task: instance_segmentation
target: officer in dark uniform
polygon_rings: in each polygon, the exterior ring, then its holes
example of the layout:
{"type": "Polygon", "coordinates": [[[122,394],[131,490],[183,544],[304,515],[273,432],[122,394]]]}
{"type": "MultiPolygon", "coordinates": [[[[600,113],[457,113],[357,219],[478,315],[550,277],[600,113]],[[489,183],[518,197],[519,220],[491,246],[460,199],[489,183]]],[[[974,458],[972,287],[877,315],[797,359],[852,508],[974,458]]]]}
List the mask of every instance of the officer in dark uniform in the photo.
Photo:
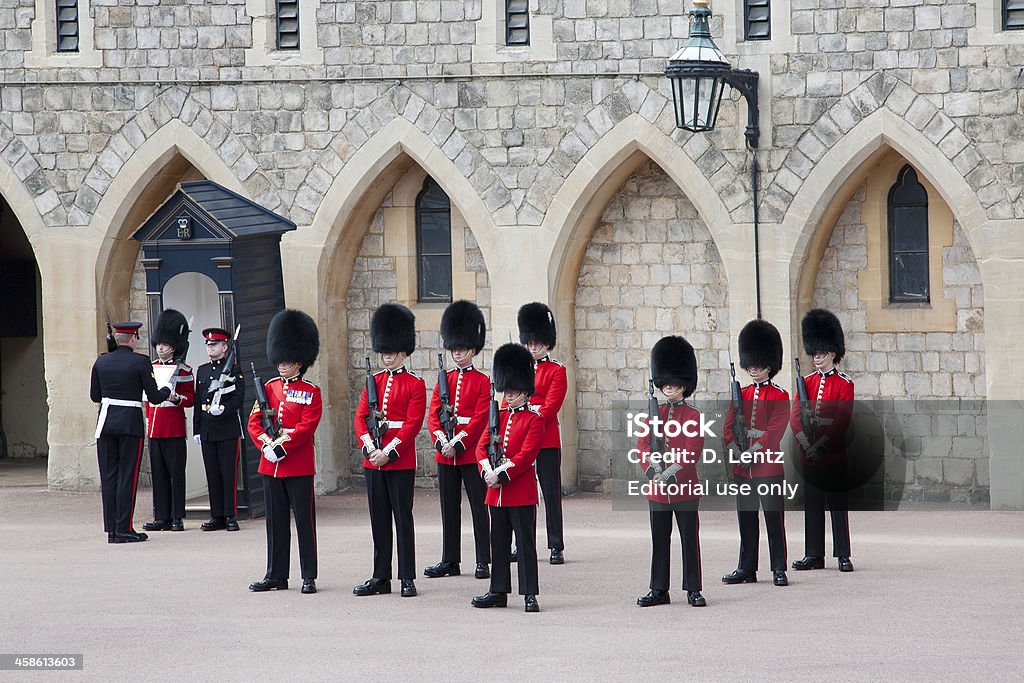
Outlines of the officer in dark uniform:
{"type": "Polygon", "coordinates": [[[108,543],[128,543],[148,540],[147,534],[135,532],[132,523],[138,474],[145,431],[141,399],[144,391],[150,403],[156,404],[178,397],[167,387],[158,389],[149,358],[134,352],[138,339],[139,322],[121,322],[113,326],[116,349],[99,357],[92,368],[90,398],[101,405],[96,431],[98,463],[100,472],[104,523],[108,543]]]}
{"type": "Polygon", "coordinates": [[[244,382],[234,354],[227,353],[232,341],[228,332],[221,328],[208,328],[202,331],[211,362],[198,367],[196,391],[197,403],[193,415],[193,438],[201,446],[208,484],[211,514],[211,519],[200,526],[203,531],[221,530],[238,531],[239,527],[235,517],[237,511],[236,486],[237,465],[241,448],[239,412],[244,400],[244,382]],[[225,367],[230,360],[231,366],[225,367]]]}

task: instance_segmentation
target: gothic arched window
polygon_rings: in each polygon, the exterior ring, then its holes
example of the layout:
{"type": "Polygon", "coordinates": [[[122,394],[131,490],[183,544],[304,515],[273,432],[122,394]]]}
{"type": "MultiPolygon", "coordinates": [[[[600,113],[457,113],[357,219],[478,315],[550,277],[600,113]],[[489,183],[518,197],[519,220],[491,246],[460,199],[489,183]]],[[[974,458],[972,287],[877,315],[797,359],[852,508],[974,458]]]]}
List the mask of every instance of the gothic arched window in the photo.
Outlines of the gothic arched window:
{"type": "Polygon", "coordinates": [[[416,200],[416,240],[417,256],[418,302],[452,302],[451,211],[449,198],[435,180],[428,176],[416,200]]]}
{"type": "Polygon", "coordinates": [[[890,303],[930,302],[928,223],[928,198],[926,189],[921,185],[914,169],[907,165],[902,168],[888,194],[888,240],[890,303]]]}

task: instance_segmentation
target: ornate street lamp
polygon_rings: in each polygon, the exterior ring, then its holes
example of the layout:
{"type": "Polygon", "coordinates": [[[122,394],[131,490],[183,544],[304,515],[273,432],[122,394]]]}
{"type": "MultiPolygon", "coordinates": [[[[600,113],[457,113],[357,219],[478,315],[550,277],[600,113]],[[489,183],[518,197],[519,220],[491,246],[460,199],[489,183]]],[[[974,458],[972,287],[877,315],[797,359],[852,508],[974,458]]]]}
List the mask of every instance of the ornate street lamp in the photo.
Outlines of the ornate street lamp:
{"type": "Polygon", "coordinates": [[[759,220],[758,189],[759,169],[756,152],[759,140],[758,86],[759,74],[753,71],[733,69],[727,59],[712,39],[708,22],[711,15],[709,0],[693,0],[690,15],[690,36],[684,45],[670,60],[665,73],[671,82],[677,127],[694,132],[714,130],[725,83],[740,92],[747,101],[748,119],[745,135],[747,145],[752,150],[751,182],[753,205],[753,223],[756,315],[761,319],[761,302],[759,256],[759,220]]]}
{"type": "Polygon", "coordinates": [[[741,93],[747,101],[748,121],[745,136],[750,149],[757,149],[759,135],[757,90],[759,74],[753,71],[733,69],[727,59],[712,39],[708,22],[711,15],[709,0],[693,0],[693,8],[690,13],[690,36],[682,48],[670,59],[666,73],[672,85],[677,127],[694,132],[714,130],[725,83],[741,93]]]}

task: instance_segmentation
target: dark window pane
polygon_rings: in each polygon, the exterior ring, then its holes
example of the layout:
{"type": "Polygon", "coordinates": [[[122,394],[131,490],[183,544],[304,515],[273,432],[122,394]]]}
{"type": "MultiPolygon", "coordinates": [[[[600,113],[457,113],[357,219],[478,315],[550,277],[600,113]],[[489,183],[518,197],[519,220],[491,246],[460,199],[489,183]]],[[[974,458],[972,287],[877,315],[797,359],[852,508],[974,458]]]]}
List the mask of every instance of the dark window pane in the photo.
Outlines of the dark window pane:
{"type": "Polygon", "coordinates": [[[927,251],[928,241],[927,207],[903,207],[893,206],[892,211],[894,224],[893,237],[891,248],[895,251],[927,251]]]}
{"type": "Polygon", "coordinates": [[[771,15],[770,0],[744,0],[744,34],[745,40],[768,40],[771,36],[771,15]]]}
{"type": "Polygon", "coordinates": [[[451,244],[451,218],[450,201],[444,190],[429,176],[416,200],[416,234],[418,265],[418,300],[422,302],[435,301],[447,302],[452,300],[451,244]]]}
{"type": "Polygon", "coordinates": [[[298,0],[276,0],[277,24],[277,49],[299,49],[299,7],[298,0]]]}
{"type": "Polygon", "coordinates": [[[56,0],[56,7],[57,15],[56,19],[57,47],[57,52],[77,52],[79,48],[79,23],[78,0],[56,0]]]}
{"type": "Polygon", "coordinates": [[[929,301],[929,288],[928,257],[927,253],[906,253],[895,255],[893,264],[892,301],[929,301]]]}
{"type": "Polygon", "coordinates": [[[529,11],[528,0],[506,0],[506,11],[505,15],[506,25],[506,45],[529,45],[530,41],[529,26],[529,11]]]}

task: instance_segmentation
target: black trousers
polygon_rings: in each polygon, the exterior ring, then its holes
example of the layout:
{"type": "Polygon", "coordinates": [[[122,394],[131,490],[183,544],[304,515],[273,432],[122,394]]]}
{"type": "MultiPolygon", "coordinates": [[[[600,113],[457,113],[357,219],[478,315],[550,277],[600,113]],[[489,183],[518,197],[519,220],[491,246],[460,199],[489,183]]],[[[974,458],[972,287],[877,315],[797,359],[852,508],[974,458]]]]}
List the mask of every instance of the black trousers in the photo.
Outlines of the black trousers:
{"type": "Polygon", "coordinates": [[[539,593],[539,586],[536,541],[536,505],[524,506],[501,507],[493,506],[489,507],[491,520],[491,549],[493,564],[489,589],[491,593],[511,593],[511,549],[512,535],[514,531],[518,552],[518,586],[520,595],[535,595],[539,593]]]}
{"type": "Polygon", "coordinates": [[[104,531],[108,533],[125,533],[133,530],[132,518],[134,513],[138,475],[142,457],[143,437],[139,436],[115,435],[117,436],[102,436],[97,439],[98,464],[101,480],[101,491],[104,526],[104,531]]]}
{"type": "Polygon", "coordinates": [[[235,517],[237,510],[237,494],[236,475],[241,443],[240,438],[218,441],[202,441],[201,446],[208,485],[211,513],[212,518],[235,517]]]}
{"type": "Polygon", "coordinates": [[[185,437],[175,437],[173,438],[151,438],[149,446],[152,478],[153,482],[154,520],[161,521],[169,521],[173,519],[185,519],[185,480],[186,448],[185,437]]]}
{"type": "Polygon", "coordinates": [[[559,448],[540,449],[536,464],[537,476],[544,501],[547,538],[547,547],[552,550],[564,551],[561,476],[560,472],[561,456],[559,448]]]}
{"type": "Polygon", "coordinates": [[[486,487],[476,464],[456,465],[437,463],[437,472],[441,511],[443,548],[442,562],[461,562],[461,490],[464,485],[469,502],[474,532],[476,563],[490,563],[489,530],[489,519],[485,504],[486,487]]]}
{"type": "Polygon", "coordinates": [[[313,484],[313,476],[283,477],[279,478],[263,475],[266,505],[266,524],[268,544],[268,557],[266,579],[288,579],[290,571],[290,549],[291,513],[294,513],[300,560],[301,578],[314,580],[317,576],[316,517],[313,484]]]}
{"type": "MultiPolygon", "coordinates": [[[[827,504],[831,517],[833,540],[833,557],[850,557],[851,547],[848,516],[848,503],[846,490],[825,491],[805,481],[805,556],[825,557],[825,516],[824,511],[827,504]]],[[[832,481],[827,476],[824,481],[832,481]]]]}
{"type": "Polygon", "coordinates": [[[415,542],[413,506],[415,470],[382,470],[364,468],[374,550],[373,557],[373,578],[387,580],[392,579],[392,548],[393,544],[392,519],[397,533],[398,579],[412,579],[416,578],[415,559],[415,542]]]}
{"type": "Polygon", "coordinates": [[[758,493],[758,486],[782,486],[783,475],[768,477],[742,477],[737,475],[734,480],[738,484],[748,484],[752,493],[736,495],[737,513],[740,535],[740,549],[738,569],[745,572],[757,571],[759,558],[759,531],[758,508],[763,508],[769,546],[771,571],[785,571],[787,567],[787,558],[784,519],[784,498],[782,494],[768,494],[762,495],[758,493]]]}
{"type": "Polygon", "coordinates": [[[701,565],[699,539],[698,500],[676,503],[670,507],[650,502],[650,522],[652,537],[652,552],[650,589],[655,590],[669,590],[670,582],[670,561],[672,522],[674,516],[680,532],[682,543],[683,580],[682,589],[688,592],[701,590],[701,565]]]}

